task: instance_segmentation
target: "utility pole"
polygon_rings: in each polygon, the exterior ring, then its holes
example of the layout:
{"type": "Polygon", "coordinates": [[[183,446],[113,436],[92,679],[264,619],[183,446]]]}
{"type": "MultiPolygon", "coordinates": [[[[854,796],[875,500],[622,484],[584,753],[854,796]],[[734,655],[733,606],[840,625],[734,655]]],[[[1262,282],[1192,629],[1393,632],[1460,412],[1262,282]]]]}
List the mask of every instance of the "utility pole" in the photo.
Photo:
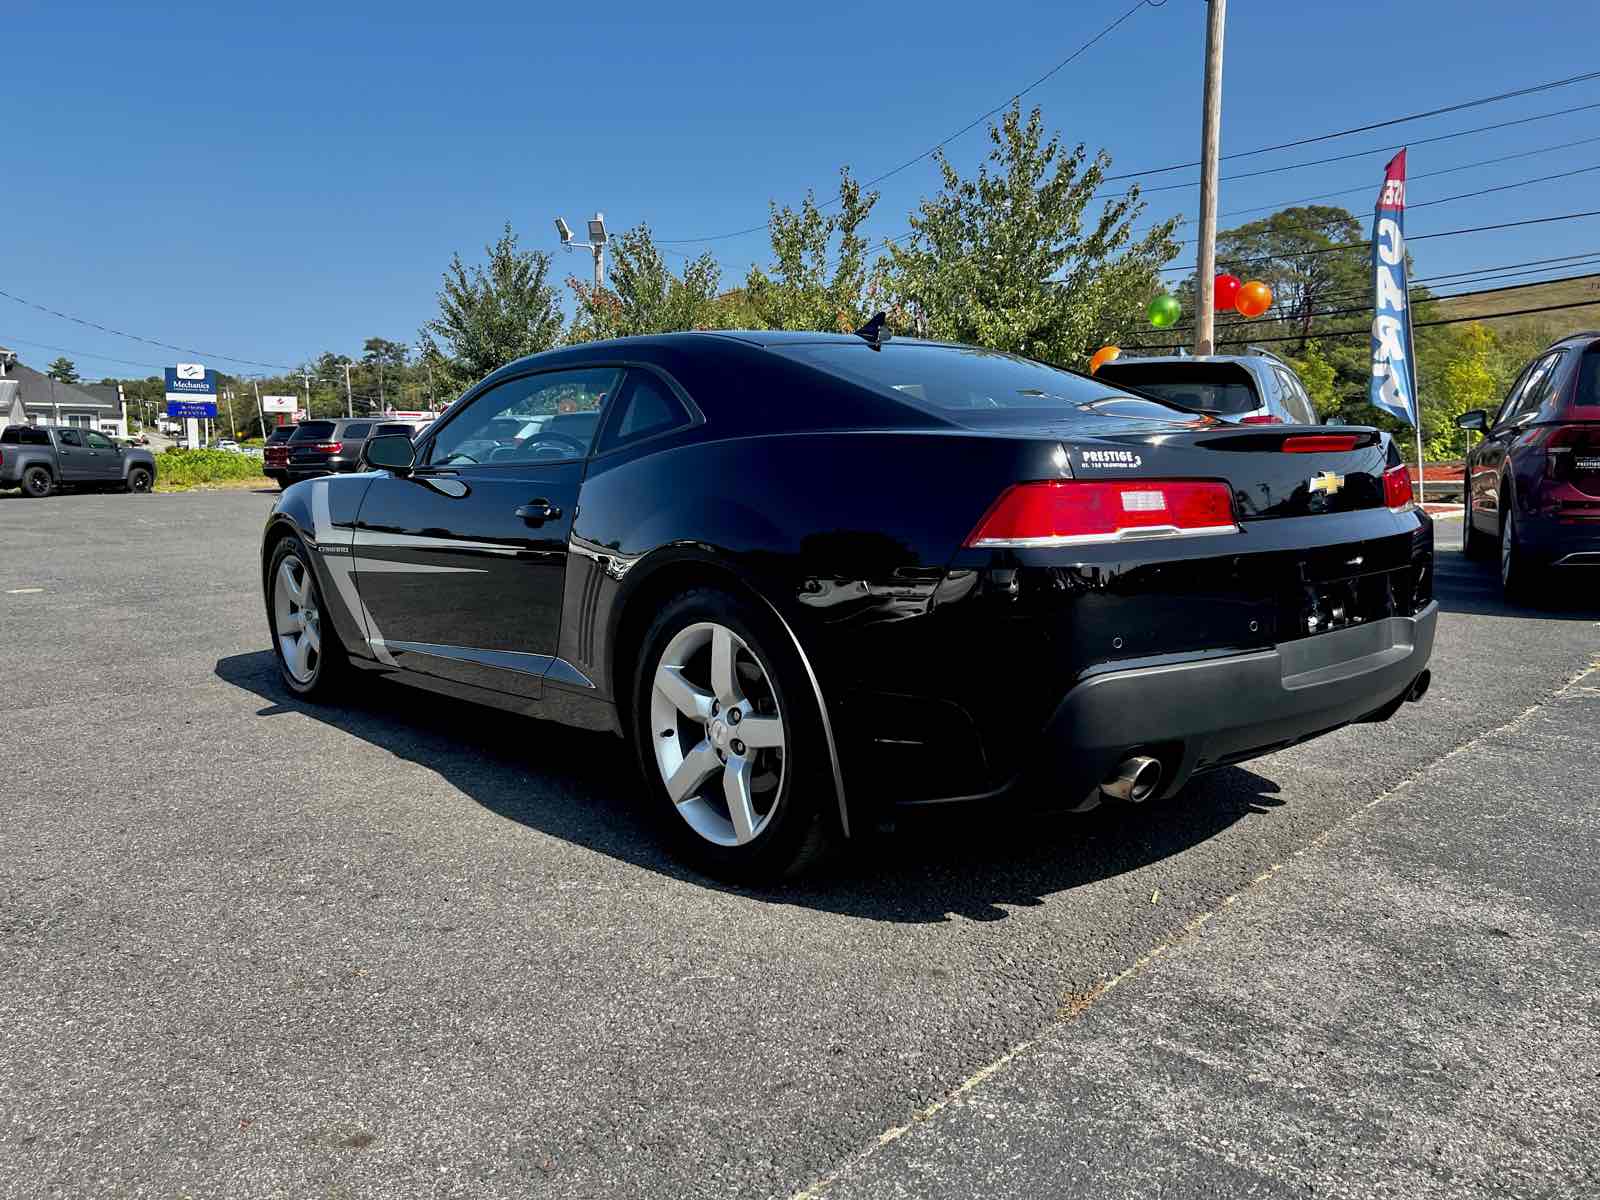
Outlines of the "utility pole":
{"type": "Polygon", "coordinates": [[[227,401],[228,413],[230,420],[230,432],[233,440],[237,441],[237,429],[234,408],[234,402],[236,397],[236,393],[235,389],[230,387],[227,391],[227,401]]]}
{"type": "Polygon", "coordinates": [[[261,405],[259,386],[259,380],[253,379],[252,381],[256,403],[258,408],[258,419],[260,423],[261,430],[261,434],[264,439],[269,436],[265,422],[264,411],[261,405]]]}
{"type": "Polygon", "coordinates": [[[344,370],[346,383],[347,403],[347,417],[353,418],[353,400],[351,384],[351,364],[347,361],[344,365],[344,370]]]}
{"type": "Polygon", "coordinates": [[[1214,349],[1214,288],[1216,268],[1215,253],[1223,55],[1226,0],[1207,0],[1207,35],[1202,122],[1202,167],[1197,270],[1196,355],[1211,355],[1214,349]]]}
{"type": "Polygon", "coordinates": [[[310,393],[311,381],[311,376],[308,370],[302,370],[302,374],[305,386],[306,408],[307,419],[311,419],[311,397],[310,393]]]}

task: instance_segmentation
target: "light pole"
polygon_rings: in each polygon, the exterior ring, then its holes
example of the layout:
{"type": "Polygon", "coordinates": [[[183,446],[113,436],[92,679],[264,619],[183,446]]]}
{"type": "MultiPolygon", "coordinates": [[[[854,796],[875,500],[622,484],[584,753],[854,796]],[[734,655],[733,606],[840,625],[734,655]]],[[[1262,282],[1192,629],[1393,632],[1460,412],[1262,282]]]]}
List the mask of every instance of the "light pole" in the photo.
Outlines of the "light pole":
{"type": "Polygon", "coordinates": [[[347,398],[347,417],[353,418],[353,401],[351,383],[351,363],[347,362],[343,364],[345,377],[347,398]]]}
{"type": "Polygon", "coordinates": [[[575,247],[591,249],[594,257],[594,283],[597,289],[604,285],[604,249],[608,239],[603,213],[597,212],[587,223],[590,242],[574,242],[572,230],[562,217],[555,218],[555,224],[563,247],[570,251],[575,247]]]}

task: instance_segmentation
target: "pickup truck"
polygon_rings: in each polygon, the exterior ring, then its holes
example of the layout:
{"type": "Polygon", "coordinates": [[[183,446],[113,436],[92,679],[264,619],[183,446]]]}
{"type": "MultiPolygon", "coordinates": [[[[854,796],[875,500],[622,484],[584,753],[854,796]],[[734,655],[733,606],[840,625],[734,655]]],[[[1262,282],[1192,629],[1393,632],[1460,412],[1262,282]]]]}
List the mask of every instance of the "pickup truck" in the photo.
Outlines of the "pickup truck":
{"type": "Polygon", "coordinates": [[[120,448],[99,432],[83,428],[60,426],[32,426],[12,424],[0,431],[0,489],[20,487],[26,497],[43,497],[60,487],[101,487],[116,484],[133,493],[149,493],[157,475],[154,455],[145,448],[120,448]]]}

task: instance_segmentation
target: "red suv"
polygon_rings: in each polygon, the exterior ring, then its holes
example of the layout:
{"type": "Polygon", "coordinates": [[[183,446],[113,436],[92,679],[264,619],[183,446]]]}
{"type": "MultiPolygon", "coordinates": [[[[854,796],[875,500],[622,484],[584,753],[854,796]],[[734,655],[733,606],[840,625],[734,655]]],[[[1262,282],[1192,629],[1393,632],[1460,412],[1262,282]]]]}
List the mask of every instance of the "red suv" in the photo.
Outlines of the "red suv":
{"type": "Polygon", "coordinates": [[[1469,554],[1485,554],[1498,541],[1502,581],[1508,597],[1525,596],[1549,567],[1600,566],[1600,330],[1571,335],[1553,344],[1522,371],[1495,416],[1474,409],[1457,417],[1457,426],[1485,435],[1466,457],[1464,546],[1469,554]]]}
{"type": "Polygon", "coordinates": [[[263,474],[276,482],[280,488],[286,486],[287,476],[288,442],[297,427],[293,425],[282,425],[274,428],[269,435],[263,449],[263,474]]]}

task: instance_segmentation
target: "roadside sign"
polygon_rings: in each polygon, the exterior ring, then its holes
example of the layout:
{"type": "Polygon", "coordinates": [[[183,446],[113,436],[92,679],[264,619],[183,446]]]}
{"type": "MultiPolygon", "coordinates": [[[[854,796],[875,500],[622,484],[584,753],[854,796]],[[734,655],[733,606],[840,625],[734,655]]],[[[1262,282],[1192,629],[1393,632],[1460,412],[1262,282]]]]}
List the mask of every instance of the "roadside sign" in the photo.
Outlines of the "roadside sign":
{"type": "Polygon", "coordinates": [[[216,401],[217,391],[216,375],[200,363],[183,363],[165,369],[165,394],[167,414],[175,418],[215,418],[218,414],[216,401]]]}
{"type": "Polygon", "coordinates": [[[297,411],[299,403],[299,398],[293,395],[265,395],[261,397],[262,411],[266,413],[286,413],[291,414],[297,411]]]}

